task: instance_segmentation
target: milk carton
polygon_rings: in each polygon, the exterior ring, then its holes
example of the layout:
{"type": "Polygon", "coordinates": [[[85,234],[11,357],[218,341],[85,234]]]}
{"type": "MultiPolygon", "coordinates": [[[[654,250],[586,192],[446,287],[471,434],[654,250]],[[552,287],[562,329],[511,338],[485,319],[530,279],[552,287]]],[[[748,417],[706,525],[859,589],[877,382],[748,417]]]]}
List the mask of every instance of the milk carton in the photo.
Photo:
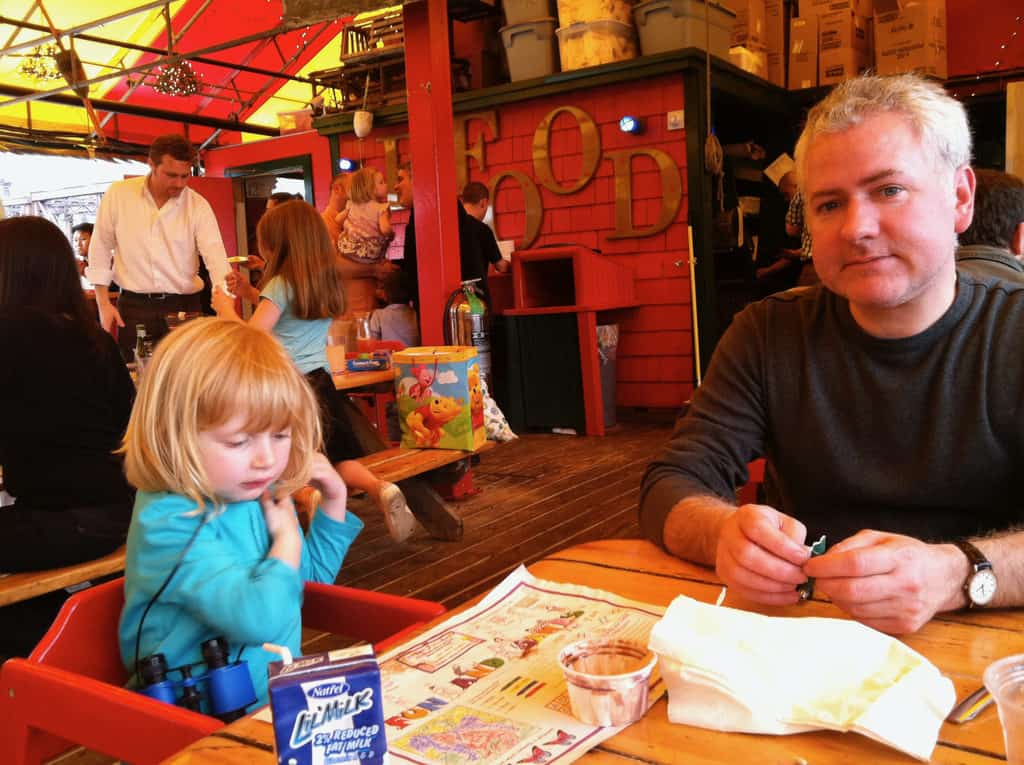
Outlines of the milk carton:
{"type": "Polygon", "coordinates": [[[268,666],[270,700],[278,761],[279,765],[383,765],[387,752],[379,669],[372,647],[364,646],[299,657],[290,663],[274,662],[268,666]]]}

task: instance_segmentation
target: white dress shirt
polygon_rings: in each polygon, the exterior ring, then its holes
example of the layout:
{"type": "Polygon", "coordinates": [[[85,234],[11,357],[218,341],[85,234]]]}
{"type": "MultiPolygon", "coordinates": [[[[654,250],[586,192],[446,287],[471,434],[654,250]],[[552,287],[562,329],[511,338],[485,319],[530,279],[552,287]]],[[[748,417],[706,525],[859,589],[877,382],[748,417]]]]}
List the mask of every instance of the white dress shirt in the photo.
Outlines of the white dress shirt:
{"type": "Polygon", "coordinates": [[[112,184],[102,198],[90,243],[86,276],[93,285],[109,285],[112,279],[124,289],[139,293],[193,294],[201,290],[202,282],[198,275],[198,255],[203,256],[213,284],[222,282],[230,269],[218,225],[211,206],[201,194],[186,187],[178,197],[169,199],[159,208],[148,188],[146,176],[119,181],[112,184]]]}

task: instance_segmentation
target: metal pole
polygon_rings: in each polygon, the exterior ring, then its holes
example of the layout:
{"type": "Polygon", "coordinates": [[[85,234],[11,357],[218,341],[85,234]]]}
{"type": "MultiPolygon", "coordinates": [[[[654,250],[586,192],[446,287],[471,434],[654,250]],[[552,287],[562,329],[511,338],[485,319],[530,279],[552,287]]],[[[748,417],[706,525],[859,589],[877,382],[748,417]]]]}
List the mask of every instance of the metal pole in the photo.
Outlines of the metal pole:
{"type": "MultiPolygon", "coordinates": [[[[201,64],[233,69],[244,72],[264,75],[280,79],[294,81],[312,85],[319,85],[320,81],[295,75],[288,75],[281,72],[222,61],[201,56],[189,55],[189,60],[201,64]]],[[[76,39],[89,42],[94,42],[128,50],[164,55],[166,51],[162,49],[125,41],[119,41],[95,35],[77,34],[76,39]]],[[[21,27],[38,31],[45,31],[48,27],[0,15],[0,25],[8,25],[21,27]]]]}
{"type": "Polygon", "coordinates": [[[85,23],[65,30],[56,30],[51,33],[27,42],[19,43],[0,50],[0,56],[28,48],[32,48],[64,35],[73,35],[79,32],[117,20],[131,16],[156,7],[169,5],[170,0],[154,0],[153,2],[94,21],[85,23]]]}
{"type": "MultiPolygon", "coordinates": [[[[231,48],[298,29],[308,25],[302,23],[291,25],[283,25],[270,30],[187,53],[177,54],[174,58],[185,60],[190,59],[195,56],[231,48]]],[[[142,71],[147,71],[168,61],[171,57],[164,55],[146,64],[140,65],[123,70],[98,76],[77,84],[89,86],[101,82],[142,71]]],[[[69,86],[65,86],[46,91],[29,91],[30,94],[0,102],[0,107],[10,106],[55,95],[67,90],[69,86]]]]}
{"type": "MultiPolygon", "coordinates": [[[[91,99],[96,110],[127,114],[138,116],[203,126],[266,136],[279,136],[279,129],[218,118],[190,114],[184,115],[180,112],[99,99],[91,99]]],[[[41,94],[40,99],[49,102],[81,107],[81,101],[76,95],[52,94],[41,94]]],[[[0,95],[7,95],[19,97],[33,93],[30,89],[4,84],[0,84],[0,95]]]]}

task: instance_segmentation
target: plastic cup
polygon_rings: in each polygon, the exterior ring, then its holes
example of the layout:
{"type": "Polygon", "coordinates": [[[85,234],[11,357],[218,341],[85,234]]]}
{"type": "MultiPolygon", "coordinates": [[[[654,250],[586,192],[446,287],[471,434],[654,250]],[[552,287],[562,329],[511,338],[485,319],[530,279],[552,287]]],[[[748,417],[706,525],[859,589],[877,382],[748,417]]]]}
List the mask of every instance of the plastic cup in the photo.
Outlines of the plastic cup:
{"type": "Polygon", "coordinates": [[[346,362],[346,336],[328,335],[327,338],[326,353],[332,375],[339,375],[343,374],[347,371],[346,362]]]}
{"type": "Polygon", "coordinates": [[[999,716],[1003,729],[1007,760],[1010,765],[1024,765],[1024,653],[1006,657],[995,662],[988,666],[983,675],[984,684],[996,702],[999,716]]]}
{"type": "Polygon", "coordinates": [[[583,723],[601,726],[619,726],[629,724],[641,718],[647,710],[649,679],[657,658],[645,645],[635,641],[607,638],[578,641],[565,647],[559,654],[559,663],[565,674],[573,715],[583,723]]]}

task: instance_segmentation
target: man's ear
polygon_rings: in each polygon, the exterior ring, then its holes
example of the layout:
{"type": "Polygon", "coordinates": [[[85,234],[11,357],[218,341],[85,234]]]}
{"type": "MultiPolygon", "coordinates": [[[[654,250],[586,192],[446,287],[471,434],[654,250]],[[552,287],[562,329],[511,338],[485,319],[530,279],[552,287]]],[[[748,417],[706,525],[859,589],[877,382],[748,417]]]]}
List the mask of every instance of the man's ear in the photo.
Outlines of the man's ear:
{"type": "Polygon", "coordinates": [[[969,227],[973,219],[976,178],[972,168],[968,164],[956,169],[954,177],[955,208],[955,230],[957,234],[962,233],[969,227]]]}
{"type": "Polygon", "coordinates": [[[1020,221],[1017,225],[1010,242],[1010,248],[1012,253],[1019,258],[1024,258],[1024,221],[1020,221]]]}

